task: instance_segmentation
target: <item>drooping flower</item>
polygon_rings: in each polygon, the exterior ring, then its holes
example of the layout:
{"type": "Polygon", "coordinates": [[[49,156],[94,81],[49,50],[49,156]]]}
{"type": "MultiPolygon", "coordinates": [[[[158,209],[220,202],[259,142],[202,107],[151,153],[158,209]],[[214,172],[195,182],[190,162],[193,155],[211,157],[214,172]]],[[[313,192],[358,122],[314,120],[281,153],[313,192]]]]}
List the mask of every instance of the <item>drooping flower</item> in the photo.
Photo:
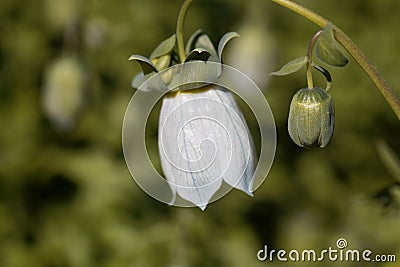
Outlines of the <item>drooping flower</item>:
{"type": "Polygon", "coordinates": [[[217,52],[208,36],[198,30],[189,40],[186,49],[186,61],[177,68],[167,69],[173,65],[178,64],[174,50],[175,44],[175,36],[171,37],[159,45],[149,58],[136,55],[129,57],[138,62],[143,71],[133,79],[132,86],[141,90],[161,90],[167,92],[163,99],[159,122],[158,144],[161,163],[163,171],[173,193],[171,204],[175,202],[176,194],[204,210],[206,206],[222,185],[223,181],[230,185],[252,196],[252,186],[255,167],[255,152],[252,138],[244,117],[230,91],[214,83],[222,73],[222,52],[227,42],[238,35],[234,33],[228,33],[222,37],[217,52]],[[200,68],[191,65],[191,62],[203,62],[200,68]],[[152,75],[155,82],[143,82],[152,75]],[[211,61],[218,64],[206,64],[211,61]]]}
{"type": "Polygon", "coordinates": [[[334,106],[332,97],[324,90],[318,87],[311,88],[313,89],[306,88],[299,90],[293,97],[290,107],[288,122],[288,129],[290,137],[298,146],[305,147],[325,147],[330,141],[333,135],[334,125],[334,106]]]}

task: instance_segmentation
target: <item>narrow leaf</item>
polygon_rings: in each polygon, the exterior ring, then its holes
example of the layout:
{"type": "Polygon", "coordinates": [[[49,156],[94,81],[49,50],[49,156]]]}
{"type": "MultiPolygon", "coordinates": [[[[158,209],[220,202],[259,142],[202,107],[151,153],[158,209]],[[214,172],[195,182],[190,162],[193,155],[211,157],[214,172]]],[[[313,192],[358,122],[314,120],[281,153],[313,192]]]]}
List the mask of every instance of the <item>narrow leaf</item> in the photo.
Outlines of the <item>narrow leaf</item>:
{"type": "Polygon", "coordinates": [[[150,57],[150,59],[158,58],[159,57],[169,54],[173,51],[176,42],[176,38],[175,34],[169,38],[160,43],[157,47],[152,53],[150,57]]]}
{"type": "Polygon", "coordinates": [[[323,31],[317,42],[314,52],[314,55],[323,62],[329,65],[339,67],[344,67],[349,61],[342,51],[337,41],[334,36],[333,27],[332,23],[329,22],[323,31]]]}
{"type": "Polygon", "coordinates": [[[284,76],[298,71],[304,66],[307,64],[307,57],[300,57],[293,60],[292,60],[286,64],[278,71],[272,73],[269,75],[280,76],[284,76]]]}

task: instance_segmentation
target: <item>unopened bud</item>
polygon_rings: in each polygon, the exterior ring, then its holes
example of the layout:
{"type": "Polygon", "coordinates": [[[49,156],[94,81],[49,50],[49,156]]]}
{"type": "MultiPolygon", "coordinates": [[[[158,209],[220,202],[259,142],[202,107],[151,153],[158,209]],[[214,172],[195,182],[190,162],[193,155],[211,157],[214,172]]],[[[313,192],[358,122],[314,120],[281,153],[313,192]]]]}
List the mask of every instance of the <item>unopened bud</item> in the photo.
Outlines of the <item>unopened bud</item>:
{"type": "Polygon", "coordinates": [[[333,135],[334,125],[334,105],[332,97],[324,90],[318,87],[315,87],[311,89],[305,88],[298,91],[294,96],[291,103],[290,108],[288,122],[288,129],[290,137],[298,146],[307,148],[312,147],[325,147],[330,141],[333,135]]]}

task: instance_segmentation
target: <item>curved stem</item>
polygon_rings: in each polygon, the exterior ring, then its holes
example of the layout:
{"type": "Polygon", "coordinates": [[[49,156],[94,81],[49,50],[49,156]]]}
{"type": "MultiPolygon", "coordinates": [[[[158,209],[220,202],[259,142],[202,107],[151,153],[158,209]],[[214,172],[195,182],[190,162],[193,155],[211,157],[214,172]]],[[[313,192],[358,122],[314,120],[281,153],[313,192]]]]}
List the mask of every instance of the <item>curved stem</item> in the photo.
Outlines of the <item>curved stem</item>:
{"type": "Polygon", "coordinates": [[[186,58],[185,52],[183,34],[183,26],[185,17],[188,10],[190,6],[195,0],[185,0],[185,1],[182,5],[178,16],[176,32],[178,49],[179,57],[182,64],[185,60],[185,56],[186,58]]]}
{"type": "Polygon", "coordinates": [[[319,30],[312,38],[309,43],[307,53],[307,62],[306,66],[307,74],[307,79],[308,87],[309,89],[313,89],[314,87],[312,75],[312,62],[313,58],[312,57],[314,48],[318,39],[322,32],[322,30],[319,30]]]}
{"type": "Polygon", "coordinates": [[[312,75],[312,70],[311,63],[309,60],[306,65],[307,81],[307,85],[310,90],[314,88],[313,78],[312,75]]]}
{"type": "MultiPolygon", "coordinates": [[[[400,100],[392,90],[388,84],[374,66],[370,62],[368,59],[362,52],[354,43],[341,29],[334,25],[334,29],[335,37],[343,46],[363,69],[367,74],[384,97],[396,115],[400,121],[400,100]]],[[[304,7],[300,5],[289,0],[271,0],[274,2],[293,11],[314,23],[323,29],[329,21],[327,19],[304,7]]]]}
{"type": "Polygon", "coordinates": [[[321,34],[322,34],[323,30],[322,29],[318,31],[312,38],[309,43],[307,51],[307,58],[311,61],[312,61],[312,57],[315,45],[316,45],[317,41],[321,34]]]}

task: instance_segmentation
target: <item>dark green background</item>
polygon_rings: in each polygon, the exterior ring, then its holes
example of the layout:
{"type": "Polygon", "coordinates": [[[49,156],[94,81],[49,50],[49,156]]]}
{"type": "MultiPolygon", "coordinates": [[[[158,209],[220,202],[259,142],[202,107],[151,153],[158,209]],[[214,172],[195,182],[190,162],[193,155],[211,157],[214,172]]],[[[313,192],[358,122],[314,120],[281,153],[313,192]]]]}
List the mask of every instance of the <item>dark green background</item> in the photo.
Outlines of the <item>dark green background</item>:
{"type": "MultiPolygon", "coordinates": [[[[266,48],[256,57],[266,59],[265,69],[259,69],[264,92],[275,116],[278,135],[276,159],[268,177],[252,199],[236,189],[222,199],[212,204],[203,212],[196,208],[188,209],[170,207],[151,198],[134,183],[125,164],[121,146],[121,130],[124,112],[134,91],[130,86],[131,78],[140,70],[136,64],[127,60],[131,54],[149,55],[158,43],[172,34],[181,1],[149,0],[94,1],[50,0],[27,1],[1,0],[0,8],[0,265],[5,267],[162,266],[374,266],[396,267],[400,264],[356,263],[266,263],[257,261],[256,253],[265,244],[274,249],[323,249],[336,244],[337,239],[346,238],[351,249],[370,249],[377,253],[400,255],[400,197],[396,202],[396,180],[385,167],[377,152],[375,141],[382,137],[396,153],[400,155],[399,122],[375,87],[353,60],[344,69],[330,68],[334,81],[331,91],[336,106],[336,124],[334,137],[327,149],[303,150],[292,143],[286,129],[288,110],[292,95],[299,89],[306,86],[305,73],[301,71],[291,76],[269,78],[267,74],[291,59],[305,54],[308,41],[318,29],[312,23],[269,1],[197,0],[190,10],[185,28],[185,37],[198,28],[204,29],[215,43],[225,32],[263,25],[265,31],[258,31],[254,36],[261,36],[266,48]],[[43,110],[42,98],[45,69],[67,50],[78,55],[87,71],[88,82],[85,87],[84,106],[75,118],[75,126],[66,132],[51,123],[43,110]],[[73,24],[79,42],[65,38],[65,30],[73,24]]],[[[400,96],[399,62],[400,24],[400,2],[396,0],[371,0],[333,1],[304,0],[299,2],[327,17],[340,27],[358,44],[400,96]]],[[[227,46],[226,64],[234,63],[233,47],[227,46]]],[[[242,46],[234,53],[249,52],[253,48],[242,46]]],[[[152,120],[149,127],[156,130],[157,120],[152,120]]],[[[155,131],[148,142],[157,142],[155,131]]],[[[324,86],[322,78],[317,78],[317,84],[324,86]]]]}

